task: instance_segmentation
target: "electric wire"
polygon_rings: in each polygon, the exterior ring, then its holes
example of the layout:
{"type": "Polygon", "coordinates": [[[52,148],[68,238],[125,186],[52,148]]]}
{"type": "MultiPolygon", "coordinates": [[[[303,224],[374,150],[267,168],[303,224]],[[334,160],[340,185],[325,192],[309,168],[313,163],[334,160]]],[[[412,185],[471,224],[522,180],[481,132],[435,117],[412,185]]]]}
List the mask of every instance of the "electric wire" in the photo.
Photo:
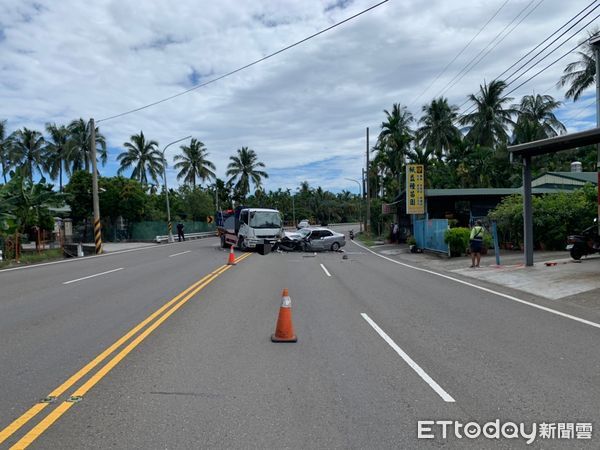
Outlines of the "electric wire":
{"type": "Polygon", "coordinates": [[[301,44],[309,40],[335,28],[360,16],[388,2],[390,0],[384,0],[347,18],[296,42],[245,65],[203,83],[201,83],[181,92],[130,110],[97,120],[97,124],[137,112],[168,101],[186,94],[235,74],[262,62],[301,44]]]}
{"type": "MultiPolygon", "coordinates": [[[[578,35],[582,31],[593,22],[600,17],[600,14],[597,14],[596,16],[560,44],[525,71],[511,81],[507,83],[507,86],[511,85],[534,67],[560,48],[574,37],[578,35]]],[[[532,61],[551,45],[557,41],[561,37],[569,31],[580,22],[577,22],[571,27],[567,30],[545,47],[527,62],[505,79],[506,82],[527,64],[532,61]]],[[[599,4],[596,8],[600,7],[599,4]]],[[[593,10],[588,13],[589,15],[593,10]]]]}
{"type": "MultiPolygon", "coordinates": [[[[479,51],[447,85],[436,97],[442,96],[459,82],[478,64],[505,38],[513,31],[516,27],[509,31],[503,38],[499,40],[495,46],[490,48],[509,27],[533,4],[534,0],[531,0],[512,20],[512,21],[505,26],[483,49],[479,51]]],[[[539,6],[539,4],[535,7],[539,6]]]]}
{"type": "Polygon", "coordinates": [[[529,51],[499,75],[495,79],[501,79],[504,74],[505,74],[524,59],[536,50],[546,42],[550,39],[562,29],[567,26],[570,22],[574,20],[583,13],[595,3],[599,0],[593,0],[589,5],[584,8],[564,24],[543,40],[536,46],[529,51]]]}
{"type": "Polygon", "coordinates": [[[454,57],[442,70],[428,86],[415,98],[409,103],[410,106],[414,105],[437,81],[446,71],[462,54],[487,26],[500,12],[504,7],[510,0],[505,0],[504,2],[488,20],[470,40],[454,57]]]}

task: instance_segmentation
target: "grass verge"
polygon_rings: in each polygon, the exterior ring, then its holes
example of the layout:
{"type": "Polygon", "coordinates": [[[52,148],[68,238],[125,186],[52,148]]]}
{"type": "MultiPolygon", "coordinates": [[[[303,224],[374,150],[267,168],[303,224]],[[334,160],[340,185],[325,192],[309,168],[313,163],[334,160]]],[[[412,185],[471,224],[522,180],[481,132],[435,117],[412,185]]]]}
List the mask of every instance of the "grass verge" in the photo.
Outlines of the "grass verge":
{"type": "Polygon", "coordinates": [[[38,253],[23,253],[20,258],[20,262],[18,264],[13,260],[7,260],[0,262],[0,269],[10,267],[14,267],[31,264],[50,261],[55,260],[63,259],[63,254],[62,249],[51,249],[38,253]]]}

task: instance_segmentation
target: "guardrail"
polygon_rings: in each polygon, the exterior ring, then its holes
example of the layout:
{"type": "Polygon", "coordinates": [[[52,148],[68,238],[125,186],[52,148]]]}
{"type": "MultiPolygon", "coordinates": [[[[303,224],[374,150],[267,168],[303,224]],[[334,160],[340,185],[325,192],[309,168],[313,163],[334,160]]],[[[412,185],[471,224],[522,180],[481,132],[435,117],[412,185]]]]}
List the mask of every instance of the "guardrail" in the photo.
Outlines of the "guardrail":
{"type": "MultiPolygon", "coordinates": [[[[185,240],[192,239],[199,239],[217,236],[216,231],[209,231],[211,232],[207,232],[191,233],[185,234],[185,240]]],[[[160,243],[164,241],[168,242],[169,235],[162,235],[160,236],[156,236],[155,241],[156,243],[160,243]]],[[[173,236],[174,240],[177,240],[177,236],[175,235],[173,236]]]]}

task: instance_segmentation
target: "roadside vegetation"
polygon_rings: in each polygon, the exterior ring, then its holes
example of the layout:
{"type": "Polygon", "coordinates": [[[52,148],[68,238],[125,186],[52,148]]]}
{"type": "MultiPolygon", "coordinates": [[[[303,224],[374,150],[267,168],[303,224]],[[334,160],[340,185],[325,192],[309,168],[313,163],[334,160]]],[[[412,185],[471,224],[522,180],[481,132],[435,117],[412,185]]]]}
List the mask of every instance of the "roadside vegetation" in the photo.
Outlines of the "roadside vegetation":
{"type": "MultiPolygon", "coordinates": [[[[372,202],[371,228],[374,234],[385,235],[393,216],[382,214],[382,205],[393,201],[406,188],[404,173],[407,162],[426,166],[426,188],[516,187],[522,185],[521,174],[509,160],[507,146],[560,135],[567,130],[555,113],[562,103],[551,96],[532,93],[517,99],[510,96],[511,88],[502,79],[482,83],[467,99],[470,106],[462,113],[442,95],[421,106],[418,119],[400,101],[383,110],[383,119],[366,172],[365,183],[372,202]]],[[[80,117],[64,124],[47,123],[43,132],[25,127],[10,132],[4,119],[0,121],[0,235],[5,241],[17,233],[30,233],[33,228],[51,232],[53,225],[49,207],[69,205],[75,228],[86,238],[91,232],[91,157],[89,149],[90,125],[80,117]]],[[[173,220],[207,221],[217,207],[224,209],[241,204],[253,207],[265,206],[280,209],[287,224],[307,218],[313,223],[354,222],[364,217],[364,199],[347,191],[333,193],[305,181],[295,189],[265,191],[264,182],[269,176],[266,165],[255,150],[244,145],[233,151],[227,162],[225,179],[217,178],[208,147],[199,138],[193,138],[173,156],[173,167],[182,185],[169,191],[173,220]]],[[[162,180],[165,162],[159,143],[141,130],[124,143],[115,161],[120,165],[116,177],[100,177],[100,200],[105,238],[117,235],[111,231],[118,227],[125,238],[132,223],[143,221],[166,221],[166,194],[162,180]]],[[[535,198],[536,235],[550,248],[558,246],[567,229],[581,229],[594,209],[583,203],[579,210],[572,207],[580,202],[565,194],[556,201],[553,197],[535,198]]],[[[578,60],[567,65],[558,83],[566,88],[565,97],[577,101],[585,90],[593,86],[596,75],[594,53],[588,43],[578,53],[578,60]]],[[[573,160],[582,162],[584,171],[595,170],[596,148],[590,146],[534,159],[533,176],[550,171],[566,171],[573,160]]],[[[519,200],[506,199],[494,214],[507,241],[519,242],[519,200]]],[[[108,142],[97,126],[95,132],[99,168],[109,160],[108,142]]],[[[592,191],[574,195],[593,196],[592,191]]]]}

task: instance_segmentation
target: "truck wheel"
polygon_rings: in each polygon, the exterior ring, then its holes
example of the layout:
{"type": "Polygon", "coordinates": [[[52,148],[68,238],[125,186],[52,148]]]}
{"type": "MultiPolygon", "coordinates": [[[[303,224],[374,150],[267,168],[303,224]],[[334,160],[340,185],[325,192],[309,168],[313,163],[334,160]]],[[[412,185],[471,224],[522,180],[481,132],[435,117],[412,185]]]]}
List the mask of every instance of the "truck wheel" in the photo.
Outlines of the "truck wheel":
{"type": "Polygon", "coordinates": [[[225,236],[223,235],[221,235],[220,239],[221,247],[223,248],[227,248],[226,239],[225,241],[225,236]]]}
{"type": "Polygon", "coordinates": [[[331,250],[334,251],[338,251],[340,247],[340,244],[338,242],[334,242],[331,246],[331,250]]]}
{"type": "Polygon", "coordinates": [[[570,256],[575,260],[580,260],[583,255],[583,253],[581,249],[577,246],[573,246],[570,251],[570,256]]]}
{"type": "Polygon", "coordinates": [[[246,251],[247,249],[246,244],[245,246],[244,238],[242,237],[240,237],[238,241],[238,243],[237,247],[242,251],[246,251]]]}

